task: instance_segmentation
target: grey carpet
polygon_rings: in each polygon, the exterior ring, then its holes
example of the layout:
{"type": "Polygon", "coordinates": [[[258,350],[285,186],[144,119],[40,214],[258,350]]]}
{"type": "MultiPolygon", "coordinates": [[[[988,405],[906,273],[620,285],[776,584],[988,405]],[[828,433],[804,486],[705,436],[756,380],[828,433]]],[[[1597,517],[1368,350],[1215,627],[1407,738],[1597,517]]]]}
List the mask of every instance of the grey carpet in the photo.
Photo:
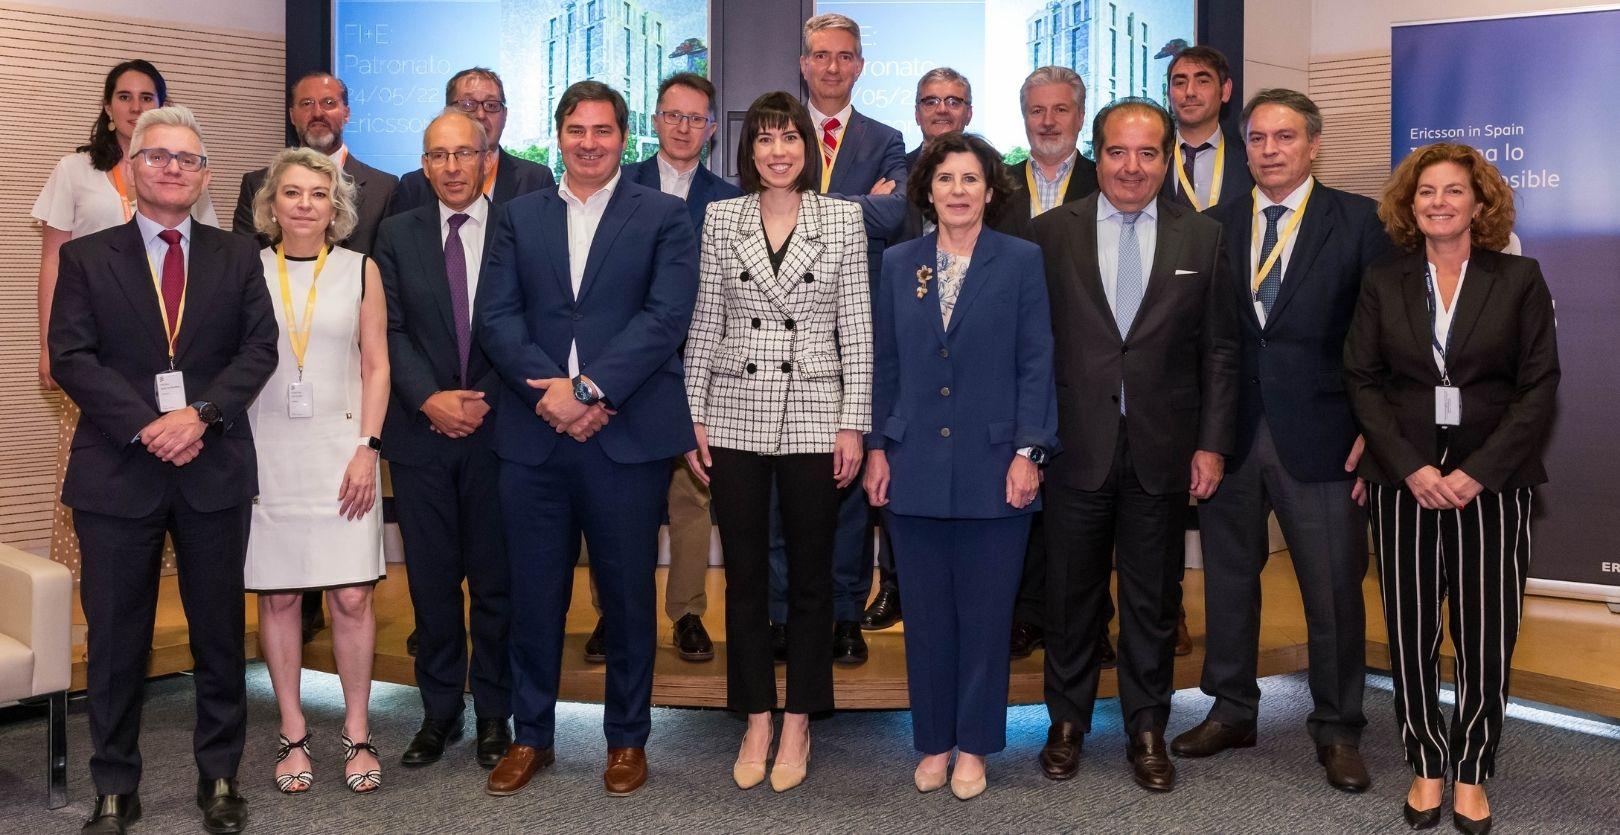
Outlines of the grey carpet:
{"type": "MultiPolygon", "coordinates": [[[[397,756],[419,723],[419,703],[413,688],[378,683],[372,699],[374,737],[384,755],[385,788],[376,796],[353,797],[341,781],[341,698],[335,676],[307,672],[304,679],[318,783],[309,795],[285,798],[275,791],[270,777],[277,716],[263,665],[249,666],[250,734],[241,773],[254,833],[667,832],[1145,832],[1404,832],[1399,810],[1409,775],[1396,750],[1388,679],[1370,677],[1367,702],[1370,721],[1363,747],[1376,782],[1366,796],[1345,795],[1326,786],[1303,728],[1310,701],[1303,673],[1267,679],[1258,747],[1205,760],[1178,760],[1180,786],[1169,795],[1151,795],[1133,785],[1127,773],[1117,700],[1101,701],[1079,775],[1065,784],[1047,781],[1034,763],[1047,729],[1043,707],[1011,708],[1008,749],[990,760],[990,790],[975,802],[959,803],[945,791],[920,796],[911,785],[910,715],[904,711],[848,712],[814,724],[811,773],[804,786],[779,796],[765,786],[741,793],[729,778],[743,724],[720,710],[655,709],[649,785],[629,799],[607,798],[601,788],[600,707],[572,704],[559,707],[558,763],[517,796],[498,800],[482,793],[485,772],[474,764],[466,742],[436,766],[414,771],[397,766],[397,756]]],[[[1620,727],[1599,721],[1513,706],[1491,793],[1500,832],[1620,832],[1620,727]]],[[[0,833],[75,832],[94,799],[87,768],[88,734],[82,701],[74,701],[70,718],[71,805],[52,812],[43,807],[43,718],[15,708],[0,715],[0,833]]],[[[195,777],[190,754],[191,680],[180,675],[150,683],[145,714],[142,833],[201,831],[192,797],[195,777]]],[[[1194,690],[1176,693],[1171,734],[1194,725],[1208,709],[1209,699],[1194,690]]]]}

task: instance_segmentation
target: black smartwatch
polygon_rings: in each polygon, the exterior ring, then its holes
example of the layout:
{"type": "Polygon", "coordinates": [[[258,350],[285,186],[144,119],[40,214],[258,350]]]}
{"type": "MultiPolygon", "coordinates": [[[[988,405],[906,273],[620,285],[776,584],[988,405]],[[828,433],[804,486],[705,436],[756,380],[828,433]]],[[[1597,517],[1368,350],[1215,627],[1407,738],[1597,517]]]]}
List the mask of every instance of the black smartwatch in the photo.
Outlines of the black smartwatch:
{"type": "Polygon", "coordinates": [[[1051,455],[1049,451],[1039,445],[1029,447],[1026,456],[1032,463],[1038,466],[1043,466],[1050,461],[1051,455]]]}
{"type": "Polygon", "coordinates": [[[222,416],[219,408],[213,403],[206,401],[197,401],[189,404],[197,413],[199,417],[205,424],[212,425],[220,421],[222,416]]]}
{"type": "Polygon", "coordinates": [[[572,384],[574,397],[581,403],[587,405],[593,405],[601,399],[590,384],[582,376],[573,377],[572,384]]]}
{"type": "Polygon", "coordinates": [[[364,447],[380,454],[382,446],[381,439],[375,436],[363,436],[357,441],[357,446],[364,447]]]}

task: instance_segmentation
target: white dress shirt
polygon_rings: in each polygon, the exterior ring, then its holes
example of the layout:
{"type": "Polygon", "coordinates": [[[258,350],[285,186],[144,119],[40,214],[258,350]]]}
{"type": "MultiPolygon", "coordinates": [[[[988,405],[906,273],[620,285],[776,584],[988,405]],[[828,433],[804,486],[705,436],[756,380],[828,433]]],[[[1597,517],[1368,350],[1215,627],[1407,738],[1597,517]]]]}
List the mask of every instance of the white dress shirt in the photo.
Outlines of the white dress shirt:
{"type": "Polygon", "coordinates": [[[488,200],[481,197],[459,212],[439,201],[441,248],[447,241],[450,229],[449,220],[454,214],[466,214],[469,218],[460,226],[459,235],[465,258],[469,323],[470,328],[480,271],[489,209],[488,200]]]}
{"type": "MultiPolygon", "coordinates": [[[[1115,308],[1117,291],[1118,252],[1123,225],[1120,210],[1115,207],[1099,191],[1097,215],[1097,241],[1099,273],[1111,311],[1115,308]]],[[[1145,300],[1156,247],[1157,197],[1145,206],[1135,224],[1135,229],[1141,256],[1143,291],[1145,300]]]]}
{"type": "MultiPolygon", "coordinates": [[[[558,190],[567,207],[568,247],[569,270],[573,297],[578,299],[592,243],[606,207],[620,181],[621,172],[617,170],[608,183],[585,199],[579,199],[569,187],[569,177],[565,174],[558,190]]],[[[571,378],[580,375],[580,364],[576,342],[571,342],[568,364],[568,372],[571,378]]]]}
{"type": "Polygon", "coordinates": [[[684,201],[688,198],[690,188],[694,180],[696,171],[701,162],[695,159],[691,166],[684,172],[677,170],[661,153],[655,155],[656,163],[659,171],[660,191],[666,194],[678,197],[684,201]]]}
{"type": "MultiPolygon", "coordinates": [[[[1449,347],[1448,340],[1456,309],[1457,302],[1460,298],[1469,262],[1464,260],[1460,268],[1456,287],[1448,305],[1439,294],[1438,268],[1431,262],[1427,264],[1429,279],[1433,284],[1435,293],[1434,304],[1434,321],[1433,334],[1439,345],[1449,347]]],[[[1440,350],[1431,343],[1431,350],[1438,370],[1444,375],[1446,371],[1445,357],[1440,350]]]]}
{"type": "MultiPolygon", "coordinates": [[[[162,270],[169,246],[157,236],[167,228],[137,211],[135,218],[150,265],[155,270],[154,279],[155,286],[161,283],[162,270]]],[[[181,244],[187,275],[189,275],[189,257],[192,238],[192,218],[189,216],[173,229],[181,233],[181,244]]]]}
{"type": "MultiPolygon", "coordinates": [[[[1305,181],[1279,203],[1268,198],[1263,191],[1257,191],[1256,214],[1259,218],[1259,231],[1255,233],[1251,243],[1250,266],[1246,280],[1254,297],[1253,277],[1260,266],[1260,253],[1263,242],[1266,221],[1263,213],[1266,208],[1277,205],[1286,206],[1286,211],[1278,218],[1277,225],[1279,237],[1287,226],[1310,190],[1313,178],[1307,177],[1305,181]]],[[[1279,259],[1281,275],[1285,276],[1300,231],[1297,227],[1283,244],[1283,252],[1279,259]]],[[[1266,323],[1266,316],[1262,302],[1255,296],[1252,300],[1256,316],[1263,327],[1266,323]]]]}

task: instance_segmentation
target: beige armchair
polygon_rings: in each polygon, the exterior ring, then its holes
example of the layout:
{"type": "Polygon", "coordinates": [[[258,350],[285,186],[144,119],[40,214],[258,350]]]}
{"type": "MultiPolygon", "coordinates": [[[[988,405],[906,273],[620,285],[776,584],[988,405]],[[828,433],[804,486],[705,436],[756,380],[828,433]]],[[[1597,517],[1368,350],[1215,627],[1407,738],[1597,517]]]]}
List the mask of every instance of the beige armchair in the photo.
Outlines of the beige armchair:
{"type": "Polygon", "coordinates": [[[73,584],[70,571],[62,565],[0,543],[0,704],[18,701],[44,699],[48,705],[48,808],[57,808],[66,804],[66,698],[71,678],[71,621],[73,584]]]}

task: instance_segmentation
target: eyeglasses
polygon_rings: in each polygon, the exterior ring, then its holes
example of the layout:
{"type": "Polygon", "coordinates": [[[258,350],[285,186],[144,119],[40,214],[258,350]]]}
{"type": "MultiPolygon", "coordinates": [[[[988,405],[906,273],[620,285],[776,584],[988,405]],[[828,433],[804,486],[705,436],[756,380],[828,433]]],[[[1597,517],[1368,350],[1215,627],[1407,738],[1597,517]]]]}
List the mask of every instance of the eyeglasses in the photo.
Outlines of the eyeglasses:
{"type": "Polygon", "coordinates": [[[143,160],[146,166],[154,168],[166,168],[171,161],[175,162],[182,171],[195,172],[204,168],[207,163],[207,156],[188,152],[172,152],[166,149],[156,148],[148,148],[137,151],[131,155],[131,159],[138,158],[143,160]]]}
{"type": "Polygon", "coordinates": [[[483,100],[464,98],[454,102],[455,106],[466,112],[471,113],[481,109],[487,113],[499,113],[506,109],[506,104],[502,101],[497,99],[483,100]]]}
{"type": "Polygon", "coordinates": [[[343,101],[334,97],[328,97],[320,99],[306,98],[297,100],[294,104],[294,108],[300,110],[310,110],[318,107],[322,110],[329,112],[345,105],[343,101]]]}
{"type": "Polygon", "coordinates": [[[656,114],[666,126],[675,127],[686,121],[694,130],[704,130],[712,120],[708,115],[698,114],[689,114],[672,111],[661,111],[656,114]]]}
{"type": "Polygon", "coordinates": [[[957,110],[971,104],[968,100],[955,96],[940,97],[936,96],[927,96],[917,100],[917,105],[924,108],[932,109],[937,108],[942,104],[948,109],[957,110]]]}
{"type": "Polygon", "coordinates": [[[434,166],[444,166],[452,156],[460,163],[464,165],[470,164],[488,151],[484,149],[461,148],[454,151],[434,150],[423,153],[422,157],[424,161],[434,166]]]}

